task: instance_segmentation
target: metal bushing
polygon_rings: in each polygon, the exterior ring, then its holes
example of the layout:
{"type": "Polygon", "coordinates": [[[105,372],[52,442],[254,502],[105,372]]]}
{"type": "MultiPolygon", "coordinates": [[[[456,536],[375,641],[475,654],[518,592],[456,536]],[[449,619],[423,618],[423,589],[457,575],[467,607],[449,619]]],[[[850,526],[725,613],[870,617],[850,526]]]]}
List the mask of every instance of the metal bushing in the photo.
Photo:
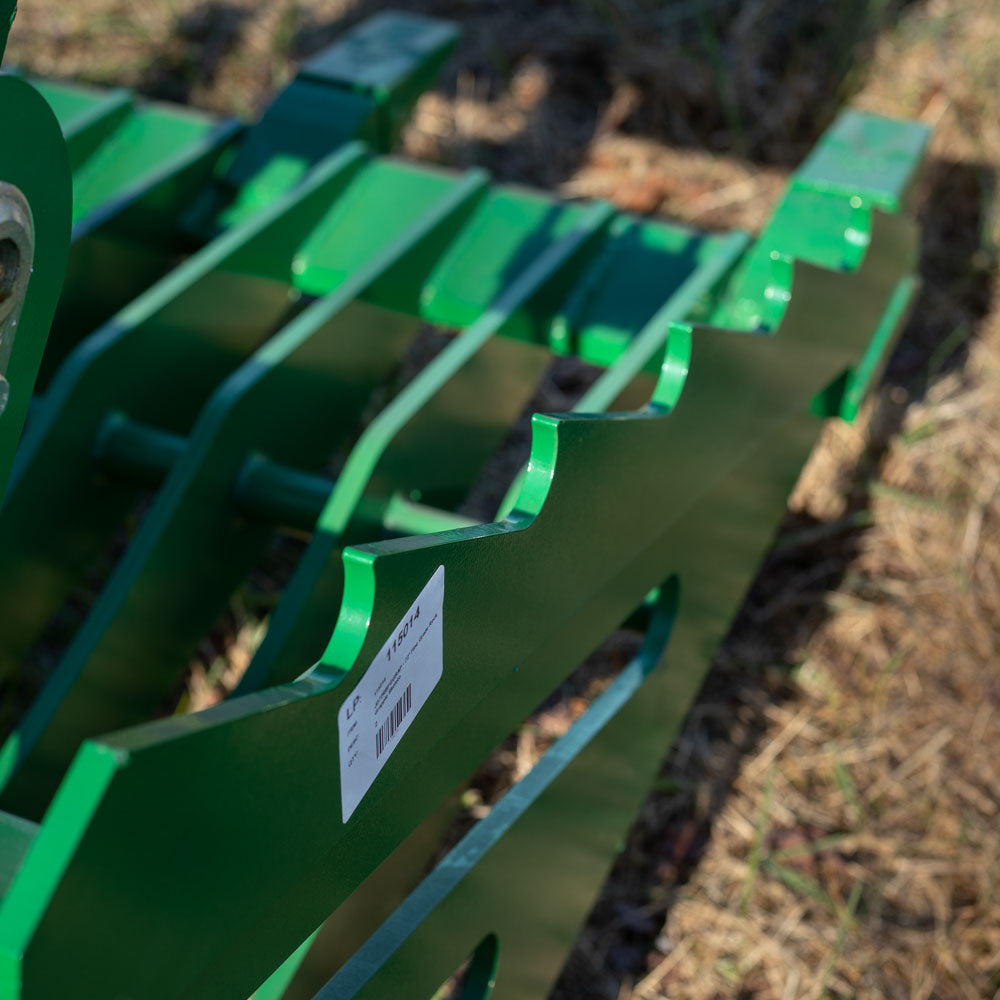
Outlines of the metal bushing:
{"type": "Polygon", "coordinates": [[[34,244],[34,227],[30,206],[21,191],[13,185],[0,180],[0,414],[5,409],[9,394],[9,384],[5,376],[15,337],[17,325],[32,271],[34,244]]]}

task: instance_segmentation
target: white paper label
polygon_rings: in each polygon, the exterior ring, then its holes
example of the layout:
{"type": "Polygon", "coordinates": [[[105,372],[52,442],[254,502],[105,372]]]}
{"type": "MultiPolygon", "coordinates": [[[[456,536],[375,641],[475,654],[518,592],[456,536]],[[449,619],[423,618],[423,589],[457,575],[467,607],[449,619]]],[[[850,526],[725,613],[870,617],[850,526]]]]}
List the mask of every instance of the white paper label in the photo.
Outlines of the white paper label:
{"type": "Polygon", "coordinates": [[[443,664],[443,627],[444,567],[440,565],[393,631],[338,714],[341,789],[343,822],[347,822],[442,676],[443,664]]]}

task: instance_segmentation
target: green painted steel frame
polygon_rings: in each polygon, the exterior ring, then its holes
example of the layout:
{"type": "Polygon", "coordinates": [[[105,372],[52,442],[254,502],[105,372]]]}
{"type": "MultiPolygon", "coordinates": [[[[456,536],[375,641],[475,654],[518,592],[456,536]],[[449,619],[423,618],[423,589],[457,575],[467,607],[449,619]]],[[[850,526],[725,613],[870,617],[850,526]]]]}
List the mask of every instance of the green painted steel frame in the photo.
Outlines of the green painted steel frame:
{"type": "MultiPolygon", "coordinates": [[[[5,362],[1,371],[10,392],[0,410],[0,497],[4,491],[33,390],[41,357],[63,281],[66,263],[71,207],[70,173],[66,150],[55,117],[37,91],[19,79],[0,77],[0,181],[15,186],[26,200],[34,226],[34,258],[19,265],[32,269],[20,313],[0,325],[0,334],[5,340],[0,353],[5,362]]],[[[13,3],[0,3],[0,59],[14,12],[13,3]]]]}
{"type": "MultiPolygon", "coordinates": [[[[685,380],[691,334],[673,326],[658,393],[648,414],[536,418],[532,461],[519,506],[508,522],[348,551],[345,604],[325,663],[295,684],[190,717],[155,723],[99,744],[85,744],[7,901],[6,913],[18,914],[18,885],[30,885],[29,870],[52,871],[46,852],[65,840],[68,817],[80,807],[71,788],[92,786],[101,798],[87,835],[74,844],[72,866],[91,867],[117,883],[116,899],[131,885],[141,889],[143,903],[119,933],[143,935],[142,912],[176,916],[158,931],[171,962],[154,972],[165,994],[207,995],[229,981],[235,995],[272,964],[282,936],[290,952],[309,930],[300,923],[311,910],[317,920],[359,881],[344,882],[342,837],[348,835],[355,881],[373,868],[511,727],[613,626],[689,551],[679,578],[688,594],[692,579],[708,579],[695,593],[712,608],[713,639],[727,623],[732,602],[720,611],[721,593],[737,596],[767,540],[784,494],[816,431],[797,419],[813,396],[864,343],[864,332],[877,325],[911,234],[893,227],[886,239],[874,241],[856,278],[800,265],[794,282],[804,295],[791,297],[783,327],[772,337],[695,330],[695,344],[704,339],[701,368],[696,345],[680,406],[664,418],[685,380]],[[331,725],[309,721],[333,718],[350,685],[336,684],[343,668],[368,658],[417,586],[438,565],[445,565],[449,583],[445,610],[447,663],[452,679],[446,697],[428,705],[414,725],[406,758],[392,757],[373,792],[336,837],[339,801],[335,771],[320,790],[306,762],[323,756],[331,725]],[[209,847],[196,873],[215,904],[198,916],[181,905],[176,877],[151,883],[132,866],[190,837],[191,809],[218,835],[238,823],[220,842],[240,841],[228,863],[209,847]],[[212,955],[194,949],[208,965],[197,981],[185,981],[177,956],[221,919],[240,947],[212,955]],[[718,534],[719,503],[732,510],[735,473],[743,500],[726,548],[731,558],[706,567],[701,546],[707,530],[718,534]],[[250,885],[238,873],[269,843],[282,843],[282,858],[250,885]],[[625,496],[580,488],[597,462],[611,479],[631,486],[625,496]],[[219,789],[245,787],[254,781],[254,801],[219,800],[219,789]],[[847,335],[834,307],[848,296],[858,311],[847,335]],[[639,459],[644,453],[691,474],[665,483],[658,464],[639,459]],[[175,793],[157,773],[163,769],[190,777],[175,793]],[[113,856],[84,860],[99,828],[102,856],[114,842],[113,856]],[[279,776],[282,807],[260,795],[279,776]],[[296,744],[279,752],[275,733],[295,731],[296,744]],[[282,918],[258,924],[253,914],[262,905],[282,918]],[[495,609],[498,594],[516,603],[502,614],[495,609]],[[393,793],[403,783],[412,789],[406,800],[393,793]],[[295,920],[278,900],[294,900],[295,920]],[[415,767],[422,776],[417,795],[411,781],[415,767]],[[593,530],[611,517],[614,532],[593,530]],[[522,623],[515,637],[506,624],[513,619],[522,623]],[[323,877],[322,856],[335,866],[323,877]],[[631,496],[629,517],[620,509],[631,496]]],[[[48,911],[83,905],[65,894],[73,880],[68,871],[48,911]]],[[[70,963],[78,972],[96,943],[79,943],[70,963]]],[[[118,955],[116,975],[135,976],[118,955]]]]}
{"type": "Polygon", "coordinates": [[[248,220],[283,196],[327,153],[353,138],[362,138],[381,151],[388,151],[419,94],[431,83],[455,44],[458,32],[451,23],[413,14],[385,12],[368,19],[309,61],[252,128],[232,120],[218,121],[199,111],[138,101],[125,88],[107,92],[66,84],[32,81],[53,107],[63,129],[74,174],[73,238],[66,289],[58,309],[38,383],[43,389],[71,348],[173,267],[179,253],[188,252],[225,228],[248,220]]]}
{"type": "MultiPolygon", "coordinates": [[[[145,719],[168,694],[189,655],[271,537],[267,523],[237,517],[256,478],[276,460],[300,468],[316,467],[355,422],[373,387],[417,328],[421,311],[440,309],[436,290],[448,286],[460,300],[493,292],[492,274],[524,269],[470,327],[366,429],[329,493],[334,526],[317,535],[279,607],[242,690],[293,678],[320,655],[329,630],[327,608],[339,602],[342,584],[337,546],[399,520],[401,502],[415,491],[437,503],[458,500],[529,397],[549,355],[521,339],[545,340],[571,288],[614,266],[615,255],[636,261],[636,223],[603,207],[566,209],[554,222],[551,202],[485,190],[481,177],[470,177],[466,190],[448,176],[389,162],[368,163],[358,145],[337,152],[285,200],[213,243],[80,346],[55,378],[24,446],[0,527],[3,566],[0,593],[13,614],[3,654],[13,670],[33,637],[70,593],[112,528],[136,502],[138,484],[93,475],[93,460],[137,420],[156,426],[155,435],[192,429],[188,445],[178,438],[166,460],[176,466],[84,625],[0,757],[4,806],[38,818],[82,738],[145,719]],[[530,240],[532,257],[512,245],[464,286],[451,275],[450,255],[468,231],[476,241],[492,231],[483,223],[511,207],[547,222],[552,234],[530,240]],[[207,390],[239,353],[231,330],[249,347],[282,313],[282,274],[325,294],[245,362],[215,394],[200,423],[193,422],[207,390]],[[383,227],[355,233],[382,201],[389,181],[398,195],[406,183],[408,211],[437,212],[428,195],[454,203],[441,229],[406,233],[403,211],[383,227]],[[196,592],[184,585],[177,555],[219,547],[196,592]],[[337,368],[354,358],[353,390],[341,383],[338,400],[306,407],[303,392],[328,395],[337,368]],[[142,358],[158,358],[159,388],[121,376],[142,358]],[[221,294],[241,300],[223,325],[200,304],[221,294]],[[475,406],[476,422],[445,442],[451,414],[475,406]],[[222,433],[213,412],[235,412],[235,397],[244,395],[235,431],[222,433]],[[283,411],[270,384],[274,380],[304,405],[283,411]],[[150,657],[157,659],[138,677],[126,667],[132,656],[150,657]],[[320,363],[327,372],[324,381],[298,374],[320,363]],[[179,407],[173,385],[184,380],[184,407],[179,407]],[[253,452],[265,452],[271,461],[262,467],[253,452]],[[314,209],[335,196],[325,216],[314,209]],[[256,246],[270,252],[265,265],[256,246]],[[64,515],[70,497],[75,516],[64,515]]],[[[678,271],[669,305],[671,318],[688,316],[728,271],[747,242],[744,236],[699,239],[687,277],[678,271]]],[[[657,356],[666,334],[662,325],[629,343],[588,407],[608,406],[657,356]]],[[[607,306],[582,302],[572,299],[584,327],[589,316],[603,318],[603,357],[608,357],[607,306]]],[[[633,323],[653,311],[662,291],[631,299],[624,316],[633,323]]],[[[677,240],[677,231],[647,227],[646,241],[677,240]]]]}
{"type": "MultiPolygon", "coordinates": [[[[91,162],[94,195],[81,186],[77,242],[113,223],[133,241],[164,204],[192,200],[188,236],[232,225],[79,344],[68,333],[54,351],[66,357],[35,407],[0,520],[0,601],[6,617],[2,652],[11,668],[146,486],[158,494],[46,688],[0,754],[5,806],[21,814],[0,813],[0,996],[301,997],[340,966],[319,997],[429,995],[471,953],[464,998],[545,993],[771,536],[824,414],[852,417],[883,363],[915,292],[916,233],[904,207],[927,135],[921,127],[848,112],[798,171],[761,238],[713,237],[488,185],[479,171],[460,177],[378,158],[344,139],[365,127],[382,143],[455,40],[450,28],[406,19],[357,31],[350,44],[308,66],[235,155],[224,198],[212,171],[244,133],[197,118],[194,144],[140,184],[105,178],[94,153],[134,115],[128,94],[64,101],[71,160],[78,172],[91,162]],[[347,823],[341,821],[336,715],[413,598],[439,566],[445,571],[443,679],[347,823]],[[644,648],[562,738],[418,886],[416,881],[469,773],[606,635],[646,602],[649,610],[644,648]],[[98,735],[152,714],[196,642],[284,517],[315,530],[239,693],[220,707],[98,735]],[[530,459],[492,524],[466,524],[452,510],[525,402],[551,353],[574,353],[608,367],[569,415],[534,415],[530,459]],[[426,319],[461,331],[352,441],[352,430],[426,319]],[[290,125],[335,106],[336,122],[306,151],[290,125]],[[324,460],[350,444],[338,476],[323,478],[324,460]]],[[[42,336],[54,301],[69,212],[65,153],[28,200],[52,182],[56,197],[38,235],[45,265],[30,319],[42,336]]],[[[0,79],[23,126],[61,150],[51,114],[22,80],[0,79]]],[[[180,246],[174,221],[150,228],[153,255],[180,246]]],[[[0,180],[8,168],[25,162],[0,146],[0,180]]],[[[119,135],[135,165],[146,154],[119,135]]]]}

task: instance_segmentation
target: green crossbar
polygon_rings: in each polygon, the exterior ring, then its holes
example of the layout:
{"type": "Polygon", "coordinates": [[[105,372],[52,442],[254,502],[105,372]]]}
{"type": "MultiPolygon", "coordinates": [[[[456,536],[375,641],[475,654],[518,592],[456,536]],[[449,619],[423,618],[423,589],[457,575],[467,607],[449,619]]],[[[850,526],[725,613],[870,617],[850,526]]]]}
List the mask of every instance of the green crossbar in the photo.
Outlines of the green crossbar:
{"type": "Polygon", "coordinates": [[[36,273],[17,289],[18,330],[5,368],[11,403],[0,411],[0,470],[9,481],[0,511],[0,665],[12,723],[0,756],[0,997],[278,998],[429,996],[471,956],[461,996],[545,996],[760,561],[825,415],[853,419],[879,374],[915,294],[916,231],[907,204],[928,134],[921,126],[847,110],[792,178],[762,235],[710,234],[589,203],[576,203],[386,156],[404,118],[455,45],[453,26],[413,15],[380,14],[307,63],[253,126],[74,85],[0,77],[0,136],[31,131],[35,143],[0,143],[0,178],[33,209],[36,273]],[[642,624],[642,649],[522,779],[437,864],[433,863],[468,776],[623,622],[642,624]],[[303,541],[237,691],[217,707],[184,713],[177,697],[193,655],[282,531],[303,541]],[[530,453],[491,522],[468,518],[462,505],[526,407],[554,358],[570,355],[600,370],[569,413],[532,415],[530,453]],[[436,354],[411,372],[426,326],[442,331],[436,354]],[[53,627],[76,605],[80,622],[56,641],[53,627]],[[52,151],[45,171],[34,168],[38,148],[52,151]]]}
{"type": "Polygon", "coordinates": [[[60,120],[73,168],[73,240],[66,293],[61,301],[40,378],[43,388],[73,345],[171,269],[179,251],[189,251],[207,237],[249,218],[287,193],[320,158],[354,137],[363,138],[379,150],[388,151],[421,91],[431,82],[455,44],[458,32],[447,22],[403,13],[385,13],[374,17],[313,58],[250,129],[233,120],[220,121],[194,110],[139,101],[126,89],[105,92],[77,85],[31,80],[60,120]]]}

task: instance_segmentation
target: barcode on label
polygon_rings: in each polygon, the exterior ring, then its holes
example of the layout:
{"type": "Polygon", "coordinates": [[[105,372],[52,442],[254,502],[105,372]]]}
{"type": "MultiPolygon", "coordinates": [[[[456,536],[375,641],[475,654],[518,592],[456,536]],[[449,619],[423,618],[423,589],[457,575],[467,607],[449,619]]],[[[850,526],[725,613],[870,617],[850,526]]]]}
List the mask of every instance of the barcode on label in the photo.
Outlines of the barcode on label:
{"type": "Polygon", "coordinates": [[[403,693],[384,721],[376,734],[376,760],[382,755],[391,739],[412,707],[412,685],[408,684],[403,693]]]}
{"type": "Polygon", "coordinates": [[[406,735],[442,677],[443,653],[444,567],[439,565],[373,658],[355,686],[339,707],[337,716],[342,820],[346,824],[393,754],[405,751],[406,735]]]}

